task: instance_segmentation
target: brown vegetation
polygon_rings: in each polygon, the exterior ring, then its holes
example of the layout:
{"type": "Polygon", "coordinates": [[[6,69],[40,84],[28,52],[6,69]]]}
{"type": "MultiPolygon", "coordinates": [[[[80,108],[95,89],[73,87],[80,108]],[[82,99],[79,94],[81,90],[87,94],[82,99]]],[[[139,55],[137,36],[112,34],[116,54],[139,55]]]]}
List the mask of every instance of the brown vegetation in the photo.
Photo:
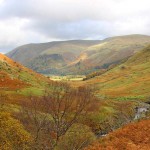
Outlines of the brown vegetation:
{"type": "Polygon", "coordinates": [[[68,130],[72,127],[72,125],[78,122],[79,117],[86,115],[87,110],[89,106],[92,101],[94,102],[94,97],[91,93],[90,89],[81,87],[82,88],[74,89],[70,88],[69,86],[63,83],[60,83],[58,87],[54,87],[51,91],[50,93],[45,92],[45,96],[39,99],[31,97],[30,100],[23,102],[21,111],[19,115],[21,120],[28,130],[33,134],[36,149],[37,148],[44,148],[49,147],[49,149],[53,149],[57,146],[59,141],[61,137],[65,135],[68,130]]]}
{"type": "Polygon", "coordinates": [[[0,112],[0,149],[3,150],[12,150],[29,149],[30,145],[32,141],[31,135],[26,131],[25,130],[22,124],[17,120],[13,119],[10,115],[10,114],[4,112],[0,112]]]}
{"type": "Polygon", "coordinates": [[[123,127],[111,133],[107,136],[106,137],[101,139],[92,145],[87,148],[84,149],[87,150],[146,150],[150,149],[150,120],[141,120],[143,121],[133,123],[123,127]]]}

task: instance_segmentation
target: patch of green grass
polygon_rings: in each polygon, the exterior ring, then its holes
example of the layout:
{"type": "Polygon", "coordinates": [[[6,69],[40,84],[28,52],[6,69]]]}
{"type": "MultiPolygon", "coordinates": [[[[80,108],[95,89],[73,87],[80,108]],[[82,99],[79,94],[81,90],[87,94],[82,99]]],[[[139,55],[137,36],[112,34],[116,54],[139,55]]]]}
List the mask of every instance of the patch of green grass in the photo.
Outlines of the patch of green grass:
{"type": "Polygon", "coordinates": [[[42,89],[34,87],[28,87],[30,88],[21,89],[19,92],[19,94],[21,94],[25,96],[31,96],[29,95],[36,96],[42,96],[44,93],[44,89],[42,89]]]}
{"type": "Polygon", "coordinates": [[[125,101],[134,100],[141,100],[145,99],[145,96],[141,95],[136,95],[138,96],[129,96],[119,97],[115,99],[118,100],[125,101]]]}

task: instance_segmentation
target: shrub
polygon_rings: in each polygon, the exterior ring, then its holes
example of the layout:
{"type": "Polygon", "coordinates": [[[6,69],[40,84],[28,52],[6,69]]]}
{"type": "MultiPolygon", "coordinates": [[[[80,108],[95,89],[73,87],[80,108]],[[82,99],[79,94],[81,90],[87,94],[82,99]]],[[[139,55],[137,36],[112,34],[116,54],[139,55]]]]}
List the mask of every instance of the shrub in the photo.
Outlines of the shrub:
{"type": "Polygon", "coordinates": [[[17,120],[11,117],[10,114],[4,112],[0,112],[0,149],[7,150],[25,150],[29,149],[29,146],[32,140],[32,139],[29,133],[24,129],[22,124],[17,120]]]}
{"type": "Polygon", "coordinates": [[[56,149],[57,150],[69,150],[78,149],[82,149],[92,142],[93,141],[95,140],[95,136],[93,132],[92,132],[88,126],[80,124],[74,124],[67,132],[64,136],[62,136],[60,140],[56,149]]]}

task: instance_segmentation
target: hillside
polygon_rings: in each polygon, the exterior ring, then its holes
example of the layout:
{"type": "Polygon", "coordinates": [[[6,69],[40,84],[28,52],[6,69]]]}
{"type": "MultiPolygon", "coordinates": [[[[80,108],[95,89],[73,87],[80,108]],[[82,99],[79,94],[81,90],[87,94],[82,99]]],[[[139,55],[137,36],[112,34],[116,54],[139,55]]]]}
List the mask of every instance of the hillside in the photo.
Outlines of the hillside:
{"type": "Polygon", "coordinates": [[[94,145],[87,147],[89,148],[85,148],[85,150],[121,150],[125,149],[126,150],[146,150],[150,149],[150,120],[142,120],[142,121],[129,124],[111,133],[105,137],[94,143],[92,144],[94,145]]]}
{"type": "Polygon", "coordinates": [[[83,72],[87,73],[86,69],[87,70],[90,70],[87,72],[92,72],[99,69],[104,69],[108,67],[113,64],[116,64],[125,59],[131,56],[135,53],[143,48],[150,43],[150,36],[138,35],[130,35],[126,36],[121,36],[109,38],[102,41],[98,44],[93,46],[88,47],[86,50],[81,53],[77,60],[70,65],[64,68],[67,70],[69,70],[69,72],[76,72],[81,73],[79,72],[85,73],[83,72]]]}
{"type": "Polygon", "coordinates": [[[83,82],[85,85],[85,83],[89,85],[94,85],[96,89],[96,94],[100,97],[105,97],[114,98],[120,100],[136,99],[141,100],[149,97],[150,95],[150,46],[149,46],[144,49],[128,59],[127,61],[121,64],[101,75],[88,80],[83,82]]]}
{"type": "Polygon", "coordinates": [[[20,63],[38,72],[50,74],[57,74],[57,73],[61,74],[60,70],[58,69],[64,66],[65,66],[76,59],[80,54],[83,51],[88,47],[96,44],[100,42],[99,41],[79,40],[75,40],[73,41],[62,41],[37,44],[29,44],[21,46],[8,53],[7,56],[20,63]]]}
{"type": "MultiPolygon", "coordinates": [[[[58,150],[62,149],[66,150],[66,146],[70,150],[74,144],[78,147],[88,140],[88,143],[82,147],[88,146],[95,138],[103,135],[115,130],[128,123],[133,121],[137,113],[136,108],[145,107],[143,103],[138,103],[141,101],[128,101],[128,99],[136,99],[140,100],[149,96],[150,83],[149,82],[150,50],[150,46],[139,51],[122,64],[117,66],[101,75],[85,81],[79,82],[73,82],[73,84],[77,84],[78,86],[83,85],[83,87],[75,88],[71,88],[68,84],[61,82],[56,83],[51,81],[47,78],[32,71],[15,62],[4,55],[0,54],[0,91],[1,107],[5,113],[12,113],[14,123],[17,119],[25,127],[21,129],[26,133],[25,128],[34,141],[31,145],[37,149],[50,149],[53,142],[57,143],[53,146],[58,150]],[[7,100],[9,105],[3,105],[3,100],[7,100]],[[99,99],[94,96],[93,89],[96,94],[99,99]],[[20,99],[22,103],[18,103],[20,99]],[[91,87],[90,89],[87,85],[91,87]],[[44,96],[42,95],[46,92],[44,96]],[[79,116],[75,117],[79,114],[79,116]],[[50,142],[51,139],[52,144],[50,142]]],[[[115,141],[110,141],[111,137],[106,138],[106,144],[112,144],[112,147],[118,144],[118,134],[121,135],[126,136],[125,131],[129,132],[132,130],[134,134],[141,140],[141,123],[140,126],[129,125],[129,127],[118,130],[111,134],[115,141]]],[[[121,138],[123,149],[129,142],[136,148],[141,146],[139,142],[134,145],[136,141],[131,133],[129,138],[121,138]]],[[[144,112],[140,118],[147,117],[147,112],[144,112]]],[[[146,123],[142,123],[145,131],[149,132],[145,126],[146,123]]],[[[8,114],[6,122],[12,119],[8,114]]],[[[98,142],[95,146],[101,147],[98,142]]],[[[1,116],[4,118],[7,114],[3,114],[1,116]]],[[[146,142],[146,148],[149,146],[146,142]]],[[[14,132],[12,136],[16,136],[14,132]]],[[[93,147],[88,147],[92,149],[93,147]]]]}
{"type": "Polygon", "coordinates": [[[96,70],[108,68],[111,64],[117,64],[131,56],[138,51],[147,46],[150,42],[150,36],[140,35],[128,35],[126,36],[121,36],[108,38],[104,40],[100,41],[87,41],[81,40],[75,41],[53,42],[46,43],[40,44],[30,44],[19,47],[8,53],[7,56],[38,72],[46,74],[55,74],[59,75],[64,74],[87,74],[96,70]]]}
{"type": "Polygon", "coordinates": [[[0,54],[0,95],[2,96],[6,96],[7,94],[7,99],[16,99],[20,97],[25,96],[32,94],[37,96],[42,94],[44,91],[44,90],[50,81],[50,80],[43,76],[38,74],[27,68],[19,64],[2,54],[0,54]]]}

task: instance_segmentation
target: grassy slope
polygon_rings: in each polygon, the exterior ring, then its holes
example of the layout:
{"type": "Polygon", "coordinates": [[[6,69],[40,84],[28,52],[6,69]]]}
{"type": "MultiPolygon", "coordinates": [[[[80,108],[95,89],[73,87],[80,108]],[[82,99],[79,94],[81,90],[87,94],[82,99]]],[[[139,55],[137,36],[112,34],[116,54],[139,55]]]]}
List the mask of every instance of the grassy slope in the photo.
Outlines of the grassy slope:
{"type": "Polygon", "coordinates": [[[17,97],[20,97],[29,95],[31,93],[36,96],[41,95],[44,91],[45,88],[50,81],[45,77],[36,73],[31,70],[26,68],[10,59],[4,55],[0,54],[0,94],[4,95],[8,95],[10,99],[17,99],[17,97]]]}
{"type": "Polygon", "coordinates": [[[107,130],[107,125],[109,125],[113,127],[111,128],[116,128],[120,127],[120,125],[124,124],[129,118],[129,120],[134,118],[135,108],[135,107],[141,105],[140,100],[145,100],[145,98],[147,102],[147,97],[149,97],[150,95],[150,46],[137,53],[133,56],[131,57],[125,62],[121,64],[101,75],[85,81],[77,82],[70,82],[71,85],[75,87],[89,85],[87,86],[94,87],[94,89],[96,94],[100,99],[100,109],[99,107],[97,111],[95,107],[94,110],[93,114],[88,118],[92,118],[91,119],[90,123],[93,125],[89,125],[97,131],[99,131],[99,125],[104,131],[108,132],[110,127],[109,126],[107,130]],[[128,118],[127,120],[125,119],[128,118]]]}
{"type": "Polygon", "coordinates": [[[106,96],[111,98],[126,99],[142,99],[147,97],[150,96],[150,46],[148,46],[148,47],[133,56],[124,63],[107,72],[100,76],[94,78],[85,82],[88,84],[91,84],[95,86],[96,88],[96,94],[100,96],[106,96]]]}
{"type": "MultiPolygon", "coordinates": [[[[88,81],[75,82],[71,82],[69,83],[73,86],[81,86],[88,85],[95,88],[95,91],[97,95],[101,99],[100,104],[100,108],[94,112],[93,113],[89,118],[91,118],[90,122],[93,129],[99,131],[98,127],[99,123],[101,128],[107,128],[107,124],[103,123],[105,122],[109,122],[113,127],[114,128],[118,128],[130,115],[134,118],[135,108],[139,104],[134,101],[130,101],[133,100],[143,100],[148,97],[150,96],[150,62],[150,46],[137,53],[129,59],[124,63],[120,65],[119,65],[103,74],[92,79],[86,80],[88,81]]],[[[105,129],[107,133],[109,129],[105,129]]]]}

